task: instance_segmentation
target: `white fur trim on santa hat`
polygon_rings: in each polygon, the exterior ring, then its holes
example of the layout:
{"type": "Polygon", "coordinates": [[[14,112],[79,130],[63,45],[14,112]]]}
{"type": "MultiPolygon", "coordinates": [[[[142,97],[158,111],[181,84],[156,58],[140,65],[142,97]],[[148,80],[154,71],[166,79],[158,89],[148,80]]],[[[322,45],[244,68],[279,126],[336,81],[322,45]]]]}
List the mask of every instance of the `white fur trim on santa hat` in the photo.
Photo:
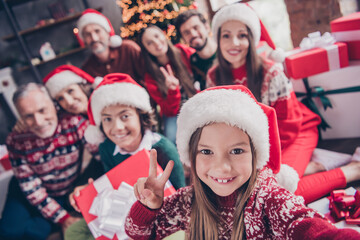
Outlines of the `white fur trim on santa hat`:
{"type": "Polygon", "coordinates": [[[151,111],[150,98],[147,92],[143,87],[136,85],[132,83],[122,82],[124,83],[118,83],[103,85],[93,91],[91,98],[91,107],[94,121],[96,126],[100,126],[101,120],[101,112],[103,108],[110,105],[119,104],[130,106],[149,112],[151,111]]]}
{"type": "Polygon", "coordinates": [[[178,126],[177,131],[176,141],[181,161],[186,165],[190,167],[189,148],[189,142],[192,135],[196,129],[207,125],[211,123],[226,123],[232,126],[236,126],[246,132],[252,141],[256,152],[257,160],[257,169],[261,169],[265,166],[269,159],[269,150],[270,146],[269,139],[268,120],[266,115],[259,105],[246,93],[239,90],[221,89],[204,91],[195,95],[186,102],[185,102],[180,111],[177,122],[178,126]]]}
{"type": "Polygon", "coordinates": [[[80,17],[77,23],[77,24],[79,31],[79,35],[82,39],[82,31],[85,26],[89,24],[97,24],[101,26],[108,32],[112,31],[111,30],[111,26],[109,26],[109,23],[106,17],[100,14],[94,13],[86,13],[80,17]]]}
{"type": "Polygon", "coordinates": [[[51,97],[55,98],[55,97],[61,90],[70,85],[75,84],[81,83],[85,81],[84,79],[75,73],[69,70],[64,70],[54,75],[50,78],[49,78],[45,84],[45,85],[49,92],[51,96],[51,97]]]}
{"type": "Polygon", "coordinates": [[[300,179],[298,174],[295,169],[285,164],[281,164],[279,173],[277,173],[275,177],[276,177],[278,183],[283,187],[293,193],[296,191],[298,184],[298,183],[300,179]]]}
{"type": "Polygon", "coordinates": [[[104,135],[103,134],[99,128],[99,127],[93,125],[89,125],[86,129],[84,133],[85,140],[89,143],[91,144],[98,145],[104,141],[105,139],[104,135]]]}
{"type": "Polygon", "coordinates": [[[228,21],[235,20],[240,21],[249,27],[252,33],[256,47],[260,40],[261,31],[260,22],[259,18],[254,11],[250,7],[245,4],[241,3],[232,4],[222,7],[214,16],[212,22],[212,32],[216,42],[218,35],[219,28],[220,30],[221,25],[228,21]]]}

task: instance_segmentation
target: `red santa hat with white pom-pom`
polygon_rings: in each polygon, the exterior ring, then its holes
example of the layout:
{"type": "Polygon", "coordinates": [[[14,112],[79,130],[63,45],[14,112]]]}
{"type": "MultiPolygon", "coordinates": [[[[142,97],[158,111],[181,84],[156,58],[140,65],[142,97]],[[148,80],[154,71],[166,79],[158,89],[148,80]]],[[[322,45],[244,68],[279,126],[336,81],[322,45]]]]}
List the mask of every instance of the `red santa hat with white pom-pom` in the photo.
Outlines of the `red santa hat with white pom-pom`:
{"type": "Polygon", "coordinates": [[[225,22],[234,20],[239,21],[243,23],[248,26],[253,36],[256,47],[260,41],[265,41],[273,50],[270,52],[268,57],[272,60],[276,62],[283,62],[285,58],[285,54],[284,50],[280,48],[276,48],[266,28],[255,12],[248,4],[244,3],[237,3],[223,6],[214,16],[212,20],[212,31],[214,35],[215,41],[217,41],[218,32],[220,28],[225,22]]]}
{"type": "Polygon", "coordinates": [[[104,15],[97,11],[93,9],[88,9],[84,10],[81,16],[77,22],[77,26],[79,31],[79,37],[83,42],[83,38],[82,33],[84,27],[89,24],[97,24],[104,28],[110,35],[110,46],[116,48],[114,47],[118,47],[122,44],[122,40],[120,36],[116,35],[112,25],[108,18],[104,15]]]}
{"type": "Polygon", "coordinates": [[[92,93],[89,99],[88,106],[88,116],[90,125],[87,128],[84,135],[87,142],[94,144],[100,144],[105,140],[103,133],[100,129],[101,121],[101,113],[104,108],[111,105],[120,104],[133,107],[150,113],[152,110],[150,102],[150,97],[146,90],[141,86],[127,74],[117,73],[112,73],[104,76],[103,80],[92,93]]]}
{"type": "Polygon", "coordinates": [[[267,165],[276,175],[279,184],[286,188],[290,191],[295,192],[299,179],[297,172],[289,166],[281,163],[281,148],[277,122],[276,113],[274,109],[261,103],[257,102],[255,98],[249,89],[241,85],[228,85],[209,88],[195,95],[186,102],[183,105],[178,116],[177,124],[178,126],[176,140],[177,146],[181,161],[186,165],[190,167],[189,148],[189,142],[192,135],[197,129],[212,123],[225,123],[231,126],[235,126],[247,133],[253,144],[255,150],[256,162],[256,168],[260,170],[267,165]]]}
{"type": "Polygon", "coordinates": [[[90,84],[94,88],[102,81],[102,77],[98,77],[94,78],[90,75],[79,68],[72,65],[61,65],[49,73],[43,80],[44,85],[48,90],[50,94],[53,98],[63,89],[73,84],[90,84]]]}

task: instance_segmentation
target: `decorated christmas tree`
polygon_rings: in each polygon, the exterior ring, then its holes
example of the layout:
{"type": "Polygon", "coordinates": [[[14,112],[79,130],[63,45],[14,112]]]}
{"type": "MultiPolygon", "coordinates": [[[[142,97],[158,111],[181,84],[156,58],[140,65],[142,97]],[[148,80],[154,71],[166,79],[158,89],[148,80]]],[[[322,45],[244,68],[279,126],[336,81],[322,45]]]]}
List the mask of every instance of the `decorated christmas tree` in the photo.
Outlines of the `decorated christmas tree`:
{"type": "Polygon", "coordinates": [[[138,33],[144,28],[152,24],[156,25],[162,29],[173,43],[177,43],[180,41],[180,37],[176,33],[173,23],[176,17],[182,12],[187,10],[196,8],[196,3],[192,0],[117,0],[118,6],[122,9],[122,13],[123,27],[121,27],[121,37],[129,39],[136,40],[138,33]]]}

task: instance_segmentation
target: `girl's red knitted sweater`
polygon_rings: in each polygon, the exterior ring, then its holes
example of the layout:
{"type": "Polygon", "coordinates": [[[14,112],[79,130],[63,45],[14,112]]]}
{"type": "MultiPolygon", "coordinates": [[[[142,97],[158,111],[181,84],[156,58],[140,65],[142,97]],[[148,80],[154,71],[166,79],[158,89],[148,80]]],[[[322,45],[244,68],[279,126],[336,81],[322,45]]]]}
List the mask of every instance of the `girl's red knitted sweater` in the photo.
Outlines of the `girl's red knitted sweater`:
{"type": "MultiPolygon", "coordinates": [[[[350,229],[338,229],[328,221],[320,214],[309,208],[304,205],[302,197],[296,196],[278,185],[270,169],[264,169],[258,175],[258,180],[245,208],[245,223],[246,239],[340,239],[359,239],[360,235],[357,231],[350,229]]],[[[151,210],[147,208],[138,201],[132,207],[126,220],[125,227],[126,232],[132,239],[162,239],[180,230],[189,232],[190,215],[193,196],[193,186],[182,188],[175,193],[165,199],[162,208],[155,210],[151,210]]],[[[233,216],[237,194],[233,194],[227,197],[218,197],[220,213],[223,221],[219,221],[218,231],[219,239],[225,240],[230,239],[233,227],[233,216]]]]}
{"type": "MultiPolygon", "coordinates": [[[[292,144],[298,135],[300,131],[312,128],[316,128],[321,122],[320,117],[307,108],[305,105],[298,101],[294,92],[291,81],[287,78],[282,70],[273,62],[263,58],[264,76],[261,92],[261,102],[272,107],[276,110],[282,150],[284,149],[292,144]]],[[[246,86],[248,85],[247,80],[247,73],[245,63],[243,66],[232,70],[233,80],[234,84],[240,84],[246,86]]],[[[216,77],[215,70],[217,66],[215,66],[209,70],[207,78],[207,87],[216,86],[216,77]]]]}

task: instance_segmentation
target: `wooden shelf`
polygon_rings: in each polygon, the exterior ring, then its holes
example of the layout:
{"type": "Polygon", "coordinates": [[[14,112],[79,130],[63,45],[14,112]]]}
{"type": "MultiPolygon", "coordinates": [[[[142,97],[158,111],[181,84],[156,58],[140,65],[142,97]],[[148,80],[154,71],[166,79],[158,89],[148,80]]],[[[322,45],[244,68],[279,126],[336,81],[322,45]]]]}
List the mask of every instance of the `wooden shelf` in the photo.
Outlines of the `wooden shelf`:
{"type": "MultiPolygon", "coordinates": [[[[53,21],[55,22],[50,23],[40,26],[38,26],[24,30],[18,32],[20,36],[21,35],[23,36],[25,35],[48,28],[67,22],[71,21],[80,17],[82,13],[81,12],[56,20],[53,21]]],[[[13,34],[11,35],[9,35],[2,38],[5,41],[9,41],[14,39],[17,37],[13,34]]],[[[95,10],[101,11],[102,9],[103,8],[98,8],[95,10]]]]}
{"type": "MultiPolygon", "coordinates": [[[[52,61],[65,57],[70,55],[73,54],[80,52],[86,49],[86,47],[81,47],[73,49],[72,49],[63,53],[58,54],[56,57],[47,61],[43,61],[33,66],[39,66],[52,61]]],[[[31,68],[29,67],[31,66],[25,66],[18,69],[19,72],[24,71],[31,68]]]]}

